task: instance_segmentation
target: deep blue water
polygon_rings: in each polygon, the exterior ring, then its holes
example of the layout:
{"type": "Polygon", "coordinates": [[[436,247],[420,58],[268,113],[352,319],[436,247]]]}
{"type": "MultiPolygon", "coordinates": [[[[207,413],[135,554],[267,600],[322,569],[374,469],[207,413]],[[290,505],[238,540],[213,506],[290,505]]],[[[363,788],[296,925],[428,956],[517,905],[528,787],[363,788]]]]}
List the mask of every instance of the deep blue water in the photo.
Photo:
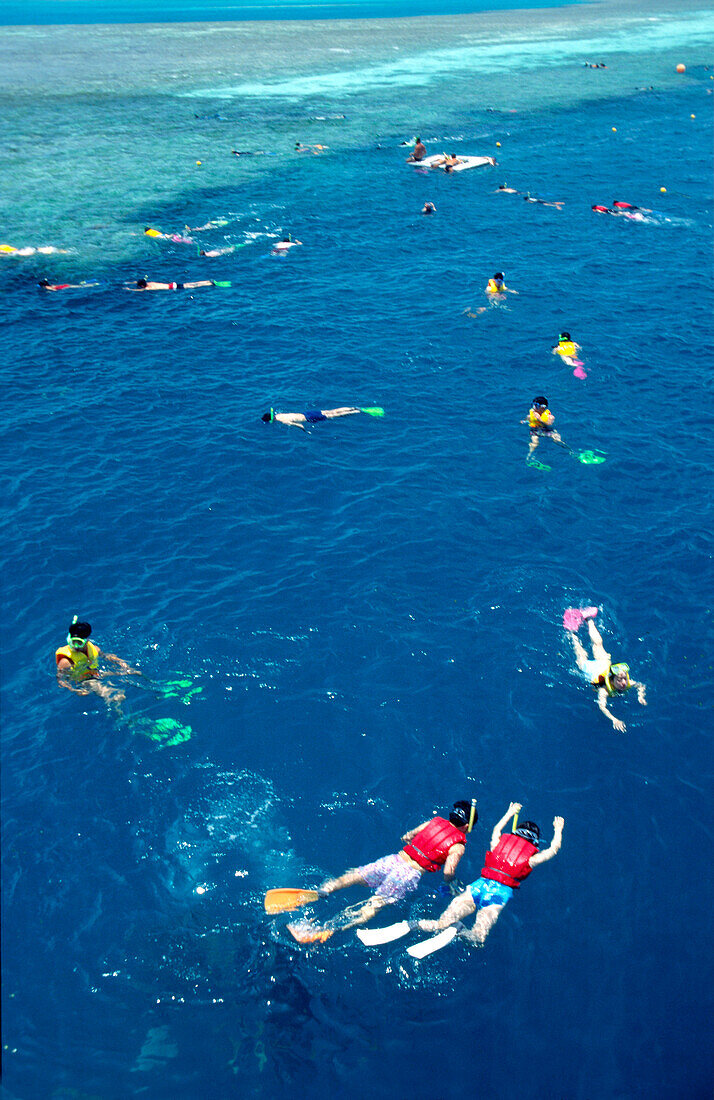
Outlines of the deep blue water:
{"type": "MultiPolygon", "coordinates": [[[[457,72],[419,87],[358,84],[310,95],[182,94],[117,90],[104,96],[3,90],[3,166],[34,182],[25,206],[4,188],[5,240],[74,248],[69,256],[2,258],[5,475],[9,489],[3,593],[9,653],[3,663],[3,1089],[8,1098],[364,1095],[451,1098],[473,1089],[494,1099],[708,1097],[712,1086],[709,850],[711,842],[711,448],[706,413],[711,361],[711,71],[691,43],[685,80],[672,79],[678,41],[644,54],[607,53],[608,72],[540,60],[489,110],[488,75],[457,72]],[[480,820],[459,873],[477,878],[493,825],[514,798],[549,837],[553,815],[565,817],[563,850],[524,885],[479,953],[459,944],[416,964],[402,942],[369,951],[348,934],[316,949],[297,948],[261,907],[269,886],[306,885],[396,849],[401,833],[456,799],[478,797],[480,820]],[[570,603],[598,604],[605,641],[648,687],[648,708],[629,698],[612,704],[628,730],[616,735],[574,670],[561,613],[570,603]],[[126,723],[101,704],[57,689],[52,658],[74,613],[92,622],[96,643],[142,668],[148,682],[127,682],[126,723]],[[586,466],[544,441],[538,450],[549,471],[526,466],[527,432],[520,424],[535,393],[545,393],[568,443],[607,452],[603,466],[586,466]],[[500,166],[443,177],[406,167],[401,142],[424,123],[431,147],[497,155],[500,166]],[[213,261],[142,238],[144,224],[175,230],[230,213],[237,221],[201,235],[202,243],[246,245],[213,261]],[[303,432],[260,422],[266,407],[288,411],[350,404],[385,407],[384,420],[356,416],[303,432]],[[227,278],[232,288],[131,295],[120,284],[141,274],[160,279],[227,278]],[[496,269],[519,294],[474,320],[464,316],[496,269]],[[191,740],[162,750],[136,721],[168,717],[191,725],[191,740]],[[549,351],[563,327],[582,345],[588,378],[580,382],[549,351]],[[657,210],[645,225],[593,215],[590,204],[618,198],[657,210]],[[180,673],[203,689],[188,704],[157,698],[151,686],[180,673]],[[492,192],[505,179],[520,190],[565,201],[562,212],[492,192]],[[101,289],[47,294],[36,284],[100,278],[101,289]],[[269,256],[270,243],[288,231],[305,243],[283,259],[269,256]],[[294,139],[330,144],[325,156],[291,155],[294,139]],[[275,157],[229,158],[241,138],[275,157]],[[418,215],[425,198],[438,206],[433,219],[418,215]]],[[[430,881],[396,916],[436,914],[445,904],[430,881]]]]}

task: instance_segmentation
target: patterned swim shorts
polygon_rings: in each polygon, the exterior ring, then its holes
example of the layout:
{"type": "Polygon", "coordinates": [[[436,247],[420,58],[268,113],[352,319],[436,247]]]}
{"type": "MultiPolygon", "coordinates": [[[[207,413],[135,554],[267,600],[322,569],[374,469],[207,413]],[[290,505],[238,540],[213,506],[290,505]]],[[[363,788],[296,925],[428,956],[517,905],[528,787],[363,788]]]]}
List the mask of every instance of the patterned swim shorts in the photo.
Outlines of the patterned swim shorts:
{"type": "Polygon", "coordinates": [[[421,872],[401,858],[395,853],[382,858],[372,863],[355,869],[364,880],[370,888],[374,889],[376,895],[393,902],[401,900],[409,893],[416,889],[421,879],[421,872]]]}

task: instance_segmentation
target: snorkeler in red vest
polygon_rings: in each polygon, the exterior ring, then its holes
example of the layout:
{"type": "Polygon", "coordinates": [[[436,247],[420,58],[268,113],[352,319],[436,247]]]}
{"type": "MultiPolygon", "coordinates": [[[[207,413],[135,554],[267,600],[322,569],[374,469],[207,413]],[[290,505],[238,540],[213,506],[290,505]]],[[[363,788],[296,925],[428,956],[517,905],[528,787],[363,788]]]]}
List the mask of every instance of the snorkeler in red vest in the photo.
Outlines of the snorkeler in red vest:
{"type": "Polygon", "coordinates": [[[538,826],[531,822],[524,822],[511,833],[501,834],[510,819],[516,817],[522,808],[520,803],[511,803],[507,812],[493,829],[490,848],[486,854],[481,876],[454,899],[438,920],[418,920],[410,927],[428,932],[437,932],[457,923],[476,912],[476,919],[471,930],[460,929],[460,936],[478,946],[482,946],[505,906],[534,867],[551,859],[560,851],[564,821],[563,817],[555,817],[553,822],[554,834],[550,846],[539,852],[540,832],[538,826]]]}
{"type": "Polygon", "coordinates": [[[304,921],[287,926],[291,934],[299,943],[324,942],[336,931],[367,922],[384,906],[402,900],[418,886],[424,872],[437,872],[442,869],[446,884],[452,882],[459,862],[465,851],[466,837],[478,820],[475,800],[456,802],[447,819],[437,815],[403,835],[404,848],[369,864],[349,870],[339,877],[327,880],[308,900],[312,900],[355,885],[365,886],[375,891],[367,901],[348,908],[321,926],[304,921]]]}

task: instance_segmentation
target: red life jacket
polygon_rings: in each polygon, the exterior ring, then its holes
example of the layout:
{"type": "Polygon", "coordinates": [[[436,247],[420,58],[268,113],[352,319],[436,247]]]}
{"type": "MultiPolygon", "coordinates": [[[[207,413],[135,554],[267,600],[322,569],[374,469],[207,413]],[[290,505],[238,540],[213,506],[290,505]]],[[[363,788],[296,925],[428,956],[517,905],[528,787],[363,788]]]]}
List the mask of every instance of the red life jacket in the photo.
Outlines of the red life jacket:
{"type": "Polygon", "coordinates": [[[420,829],[408,844],[402,850],[421,867],[425,870],[435,872],[445,863],[450,848],[456,844],[466,844],[466,835],[444,818],[437,816],[420,829]]]}
{"type": "Polygon", "coordinates": [[[532,869],[528,862],[531,857],[538,852],[539,848],[524,838],[512,833],[508,833],[501,836],[494,850],[487,852],[485,858],[485,865],[481,872],[483,878],[494,880],[513,888],[519,888],[521,882],[530,874],[532,869]]]}

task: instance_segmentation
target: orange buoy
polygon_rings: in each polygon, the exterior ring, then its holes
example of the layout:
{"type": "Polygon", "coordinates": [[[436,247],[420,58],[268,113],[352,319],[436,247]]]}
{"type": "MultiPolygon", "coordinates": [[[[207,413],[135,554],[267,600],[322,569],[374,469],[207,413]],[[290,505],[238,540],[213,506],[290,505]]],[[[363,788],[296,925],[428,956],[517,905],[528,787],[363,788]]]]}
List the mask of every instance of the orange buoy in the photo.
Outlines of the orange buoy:
{"type": "Polygon", "coordinates": [[[676,72],[681,74],[685,72],[686,71],[686,67],[684,64],[680,63],[676,65],[676,72]]]}

